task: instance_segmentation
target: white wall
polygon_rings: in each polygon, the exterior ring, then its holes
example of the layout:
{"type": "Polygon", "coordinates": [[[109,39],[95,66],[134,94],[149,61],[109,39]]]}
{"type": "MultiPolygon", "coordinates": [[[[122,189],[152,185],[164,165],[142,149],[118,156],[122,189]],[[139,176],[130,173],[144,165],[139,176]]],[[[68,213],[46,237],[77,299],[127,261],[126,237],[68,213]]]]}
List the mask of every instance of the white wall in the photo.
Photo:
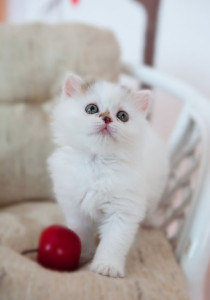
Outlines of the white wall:
{"type": "Polygon", "coordinates": [[[210,98],[210,0],[182,0],[177,1],[171,0],[164,0],[163,3],[160,16],[159,31],[157,54],[157,68],[174,75],[198,88],[210,98]]]}

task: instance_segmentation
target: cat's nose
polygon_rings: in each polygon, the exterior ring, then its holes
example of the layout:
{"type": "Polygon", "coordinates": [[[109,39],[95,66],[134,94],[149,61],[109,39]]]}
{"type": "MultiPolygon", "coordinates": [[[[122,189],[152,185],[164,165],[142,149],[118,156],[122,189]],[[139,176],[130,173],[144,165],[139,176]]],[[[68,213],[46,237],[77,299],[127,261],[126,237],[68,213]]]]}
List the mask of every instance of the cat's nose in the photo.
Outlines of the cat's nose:
{"type": "Polygon", "coordinates": [[[109,117],[107,116],[106,115],[103,119],[106,124],[113,122],[111,121],[113,120],[109,117]]]}

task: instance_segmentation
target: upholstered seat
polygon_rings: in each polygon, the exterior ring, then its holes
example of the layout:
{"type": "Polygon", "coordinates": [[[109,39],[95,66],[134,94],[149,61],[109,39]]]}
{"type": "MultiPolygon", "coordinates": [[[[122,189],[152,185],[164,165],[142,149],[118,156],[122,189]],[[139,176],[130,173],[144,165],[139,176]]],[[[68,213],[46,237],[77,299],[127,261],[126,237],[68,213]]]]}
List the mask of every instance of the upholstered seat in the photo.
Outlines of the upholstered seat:
{"type": "Polygon", "coordinates": [[[122,279],[117,279],[105,277],[94,273],[88,270],[88,265],[73,272],[59,272],[46,269],[41,266],[36,262],[34,253],[32,257],[20,255],[21,251],[28,249],[37,248],[40,233],[47,226],[51,224],[63,224],[64,220],[57,204],[48,202],[31,202],[15,205],[2,209],[0,215],[0,290],[1,300],[16,299],[36,300],[55,299],[76,299],[80,300],[87,299],[93,300],[104,299],[115,299],[168,300],[188,300],[184,277],[180,268],[176,262],[169,244],[164,235],[161,231],[152,229],[140,229],[135,243],[131,250],[127,263],[126,272],[126,277],[122,279]]]}
{"type": "Polygon", "coordinates": [[[75,271],[62,273],[45,269],[36,262],[35,257],[21,256],[21,251],[37,247],[40,233],[46,226],[65,222],[58,206],[52,199],[51,185],[46,166],[46,160],[53,148],[50,137],[49,126],[51,108],[56,100],[65,71],[74,71],[86,78],[117,80],[120,70],[120,64],[119,47],[112,33],[106,30],[99,29],[89,26],[72,24],[52,25],[32,24],[28,25],[0,25],[0,32],[0,179],[0,300],[49,300],[66,299],[79,300],[88,299],[93,300],[103,299],[182,300],[188,299],[184,276],[174,256],[168,241],[162,232],[154,229],[140,229],[135,244],[130,253],[127,264],[125,279],[115,279],[106,277],[90,272],[87,265],[75,271]]]}

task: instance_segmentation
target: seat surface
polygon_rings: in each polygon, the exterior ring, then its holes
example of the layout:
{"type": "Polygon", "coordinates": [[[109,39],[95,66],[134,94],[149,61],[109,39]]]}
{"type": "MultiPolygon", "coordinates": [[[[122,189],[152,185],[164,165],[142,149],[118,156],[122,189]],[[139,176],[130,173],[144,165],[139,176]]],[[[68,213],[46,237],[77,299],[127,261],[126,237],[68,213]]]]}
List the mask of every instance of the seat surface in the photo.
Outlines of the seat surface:
{"type": "Polygon", "coordinates": [[[174,257],[170,246],[164,235],[161,231],[154,229],[140,229],[135,242],[131,250],[127,261],[126,272],[126,277],[122,279],[117,279],[106,277],[90,272],[87,265],[73,272],[59,272],[46,269],[41,266],[33,259],[20,254],[21,251],[37,247],[40,233],[47,226],[54,224],[64,224],[64,220],[57,204],[50,202],[28,202],[0,209],[0,296],[1,300],[25,299],[26,300],[44,300],[49,299],[53,300],[62,299],[88,299],[93,300],[97,299],[161,300],[186,300],[188,299],[184,276],[174,257]]]}

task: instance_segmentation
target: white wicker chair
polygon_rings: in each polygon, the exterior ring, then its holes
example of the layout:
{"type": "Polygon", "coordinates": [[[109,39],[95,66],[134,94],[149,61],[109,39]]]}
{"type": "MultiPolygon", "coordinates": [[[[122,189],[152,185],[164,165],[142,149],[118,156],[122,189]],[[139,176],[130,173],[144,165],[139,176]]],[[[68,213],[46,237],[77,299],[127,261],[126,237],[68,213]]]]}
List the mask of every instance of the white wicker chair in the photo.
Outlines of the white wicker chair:
{"type": "Polygon", "coordinates": [[[192,300],[204,299],[204,280],[210,258],[210,151],[210,103],[207,99],[194,89],[180,81],[174,79],[162,74],[154,69],[146,66],[140,67],[125,65],[126,72],[144,83],[166,91],[174,96],[179,100],[183,102],[183,108],[169,141],[169,151],[171,166],[171,171],[169,181],[159,207],[160,217],[156,221],[156,226],[161,228],[167,233],[172,223],[176,223],[176,229],[170,237],[177,258],[186,275],[188,283],[190,296],[192,300]],[[178,191],[179,195],[178,205],[174,205],[174,198],[176,198],[178,191]]]}

